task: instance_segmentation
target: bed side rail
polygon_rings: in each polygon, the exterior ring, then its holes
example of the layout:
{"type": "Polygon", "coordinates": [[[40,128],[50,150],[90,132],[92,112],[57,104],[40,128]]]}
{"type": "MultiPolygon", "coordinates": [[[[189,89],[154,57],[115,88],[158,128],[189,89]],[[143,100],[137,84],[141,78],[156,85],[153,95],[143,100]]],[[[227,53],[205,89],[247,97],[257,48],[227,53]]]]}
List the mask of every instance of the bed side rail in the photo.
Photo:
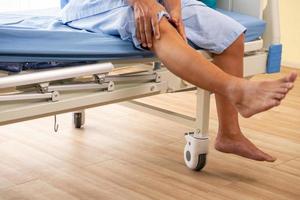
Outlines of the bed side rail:
{"type": "Polygon", "coordinates": [[[282,59],[282,53],[283,47],[281,43],[280,42],[280,26],[279,5],[279,0],[268,0],[266,8],[264,9],[263,16],[264,19],[267,23],[267,27],[265,32],[263,36],[265,50],[267,48],[268,52],[267,73],[275,73],[280,72],[282,59]]]}
{"type": "Polygon", "coordinates": [[[113,67],[114,66],[110,63],[103,63],[99,64],[96,64],[79,66],[73,67],[63,68],[48,70],[37,72],[25,74],[12,75],[0,78],[0,89],[27,85],[47,82],[68,79],[72,78],[97,74],[106,74],[112,71],[113,67]]]}
{"type": "Polygon", "coordinates": [[[262,19],[263,15],[264,4],[264,0],[218,0],[218,7],[223,9],[225,10],[238,12],[252,16],[262,19]]]}
{"type": "Polygon", "coordinates": [[[279,5],[279,0],[217,0],[218,4],[218,7],[223,9],[225,10],[234,11],[260,18],[267,22],[267,27],[266,32],[265,32],[263,37],[264,43],[264,47],[268,49],[271,45],[278,44],[280,44],[280,28],[279,5]]]}
{"type": "Polygon", "coordinates": [[[276,44],[280,44],[280,39],[281,41],[280,34],[280,25],[279,6],[279,0],[268,0],[268,3],[263,13],[263,18],[267,23],[267,27],[265,32],[263,36],[264,43],[264,47],[269,48],[269,46],[276,44]]]}

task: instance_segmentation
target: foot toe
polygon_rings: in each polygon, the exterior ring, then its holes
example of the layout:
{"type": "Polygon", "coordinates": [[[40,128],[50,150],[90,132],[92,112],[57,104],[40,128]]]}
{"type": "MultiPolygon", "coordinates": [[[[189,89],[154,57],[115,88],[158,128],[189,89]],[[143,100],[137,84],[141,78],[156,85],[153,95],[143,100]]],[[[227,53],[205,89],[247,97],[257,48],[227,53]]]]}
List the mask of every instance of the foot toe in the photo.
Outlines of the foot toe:
{"type": "Polygon", "coordinates": [[[286,94],[288,92],[288,88],[285,88],[281,87],[283,88],[279,88],[275,91],[278,93],[282,94],[286,94]]]}
{"type": "Polygon", "coordinates": [[[264,152],[262,152],[264,157],[264,161],[269,162],[275,162],[277,159],[274,157],[264,152]]]}
{"type": "Polygon", "coordinates": [[[281,102],[279,100],[275,100],[273,105],[275,106],[273,107],[279,106],[281,102]]]}
{"type": "Polygon", "coordinates": [[[286,88],[290,89],[294,87],[294,83],[290,82],[287,86],[289,86],[286,88]]]}
{"type": "Polygon", "coordinates": [[[259,147],[254,146],[254,150],[253,148],[251,152],[248,153],[251,155],[252,155],[253,159],[257,161],[262,161],[273,162],[277,159],[268,154],[258,148],[259,147]]]}
{"type": "Polygon", "coordinates": [[[291,82],[288,82],[283,84],[282,83],[281,88],[285,88],[289,90],[293,88],[294,86],[295,85],[291,82]]]}
{"type": "Polygon", "coordinates": [[[266,158],[266,160],[264,161],[269,162],[275,162],[277,159],[273,157],[269,156],[271,157],[266,158]]]}
{"type": "Polygon", "coordinates": [[[244,157],[250,159],[258,161],[262,161],[273,162],[277,159],[264,152],[258,148],[249,140],[244,136],[241,134],[242,135],[237,135],[236,138],[228,138],[225,136],[218,136],[215,143],[215,149],[221,152],[225,153],[229,153],[244,157]]]}
{"type": "Polygon", "coordinates": [[[298,75],[297,72],[293,72],[291,73],[287,76],[288,83],[289,82],[295,82],[295,80],[296,80],[298,75]]]}
{"type": "Polygon", "coordinates": [[[280,93],[275,93],[273,96],[273,98],[277,100],[281,100],[285,98],[285,95],[280,93]]]}
{"type": "Polygon", "coordinates": [[[279,100],[275,98],[274,99],[270,99],[265,105],[263,110],[261,111],[266,111],[271,109],[272,108],[280,105],[280,100],[279,100]]]}
{"type": "Polygon", "coordinates": [[[295,82],[295,81],[297,77],[297,73],[295,72],[293,72],[280,79],[277,80],[280,82],[295,82]]]}

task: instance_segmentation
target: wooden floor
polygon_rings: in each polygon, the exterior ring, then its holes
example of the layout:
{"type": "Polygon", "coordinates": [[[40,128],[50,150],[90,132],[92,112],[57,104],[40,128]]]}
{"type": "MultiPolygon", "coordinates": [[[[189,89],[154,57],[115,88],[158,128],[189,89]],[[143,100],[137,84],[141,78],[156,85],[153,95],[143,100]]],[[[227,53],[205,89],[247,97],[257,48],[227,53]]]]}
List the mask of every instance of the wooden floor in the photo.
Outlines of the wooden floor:
{"type": "MultiPolygon", "coordinates": [[[[194,172],[187,169],[183,162],[184,132],[189,131],[188,127],[146,114],[118,105],[113,105],[87,110],[87,120],[85,128],[81,130],[75,130],[72,125],[71,114],[57,116],[61,128],[57,134],[53,132],[53,118],[47,118],[0,127],[0,199],[57,200],[95,199],[112,200],[126,199],[131,200],[155,199],[164,200],[174,199],[237,200],[259,199],[282,200],[300,200],[300,80],[295,88],[280,107],[246,120],[241,118],[241,123],[244,133],[261,148],[278,157],[278,161],[274,163],[259,163],[231,155],[226,155],[213,150],[213,143],[217,129],[216,110],[213,102],[211,106],[210,133],[211,137],[211,147],[207,166],[203,172],[194,172]]],[[[143,101],[164,106],[182,113],[194,115],[194,108],[195,96],[193,91],[181,94],[172,94],[148,98],[143,101]]],[[[289,71],[285,69],[282,74],[271,76],[275,78],[289,71]]],[[[255,79],[266,78],[266,76],[259,76],[255,79]]]]}

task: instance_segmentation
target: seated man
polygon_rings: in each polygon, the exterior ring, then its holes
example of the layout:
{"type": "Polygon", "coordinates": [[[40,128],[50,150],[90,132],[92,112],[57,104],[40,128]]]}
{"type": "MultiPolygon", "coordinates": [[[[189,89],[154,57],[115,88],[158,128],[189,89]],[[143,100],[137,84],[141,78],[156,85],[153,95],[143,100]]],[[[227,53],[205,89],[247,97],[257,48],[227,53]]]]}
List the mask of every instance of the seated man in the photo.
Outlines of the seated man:
{"type": "Polygon", "coordinates": [[[165,0],[161,1],[151,0],[71,0],[62,11],[62,18],[63,22],[74,28],[86,30],[92,32],[102,32],[120,37],[124,40],[130,40],[138,48],[152,50],[168,69],[181,78],[201,88],[215,93],[219,123],[219,129],[214,148],[222,152],[234,154],[255,160],[272,162],[276,159],[260,150],[242,134],[238,120],[238,112],[244,117],[250,117],[257,113],[265,111],[279,105],[286,95],[293,87],[297,74],[292,73],[281,79],[274,81],[266,81],[256,82],[242,79],[243,72],[244,36],[245,28],[231,18],[227,17],[195,0],[165,0]],[[187,44],[187,39],[197,46],[213,53],[213,62],[209,61],[202,55],[187,44]]]}

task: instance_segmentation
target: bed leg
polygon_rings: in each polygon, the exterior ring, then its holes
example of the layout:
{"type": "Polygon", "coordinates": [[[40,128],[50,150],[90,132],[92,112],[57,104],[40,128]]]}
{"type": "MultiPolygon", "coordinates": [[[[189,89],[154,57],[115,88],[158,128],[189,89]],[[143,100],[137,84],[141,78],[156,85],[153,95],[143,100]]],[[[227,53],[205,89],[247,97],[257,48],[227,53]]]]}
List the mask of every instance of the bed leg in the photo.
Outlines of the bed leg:
{"type": "Polygon", "coordinates": [[[79,129],[82,128],[82,127],[85,123],[85,110],[81,110],[83,111],[78,111],[73,113],[73,120],[75,128],[79,129]]]}
{"type": "Polygon", "coordinates": [[[195,126],[195,131],[185,134],[186,142],[187,142],[184,151],[184,159],[186,164],[190,169],[198,171],[202,170],[205,167],[209,145],[208,133],[209,129],[209,122],[210,100],[210,93],[207,91],[198,88],[197,93],[197,110],[195,126]]]}

